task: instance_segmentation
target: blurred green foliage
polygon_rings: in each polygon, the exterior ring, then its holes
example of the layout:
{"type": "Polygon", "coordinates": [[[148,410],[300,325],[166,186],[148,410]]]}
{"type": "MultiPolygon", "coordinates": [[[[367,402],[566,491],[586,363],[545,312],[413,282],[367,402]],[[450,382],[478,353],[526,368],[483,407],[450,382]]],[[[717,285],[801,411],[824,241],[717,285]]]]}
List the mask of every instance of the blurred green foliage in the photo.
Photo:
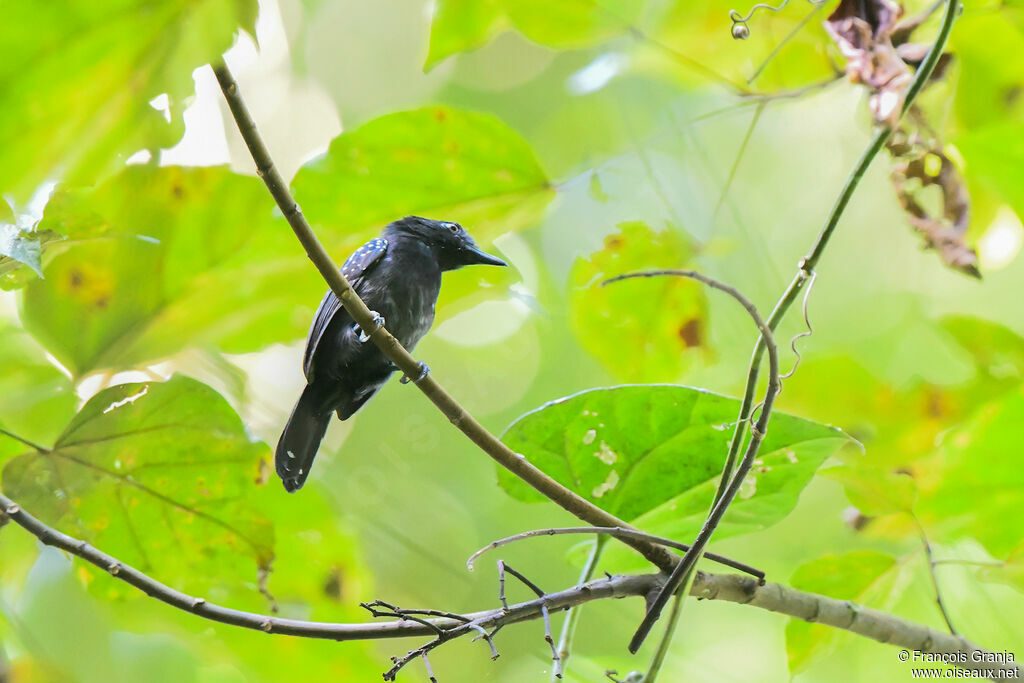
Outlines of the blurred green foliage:
{"type": "Polygon", "coordinates": [[[705,336],[708,325],[706,295],[699,282],[676,277],[618,282],[611,286],[603,286],[601,282],[615,275],[657,268],[687,268],[693,266],[694,248],[679,232],[670,230],[655,232],[644,223],[623,223],[618,233],[606,236],[602,250],[574,263],[569,277],[571,321],[582,346],[595,355],[619,376],[646,381],[662,381],[679,377],[708,351],[705,336]]]}
{"type": "MultiPolygon", "coordinates": [[[[446,274],[435,331],[416,350],[467,408],[543,469],[600,505],[655,533],[690,540],[711,500],[737,401],[755,333],[743,310],[686,279],[635,280],[600,289],[604,278],[644,268],[694,268],[737,286],[767,312],[788,280],[871,133],[861,91],[836,77],[842,59],[820,26],[830,9],[801,3],[751,16],[749,41],[732,41],[728,3],[458,0],[347,0],[265,3],[238,0],[32,3],[18,0],[0,25],[7,57],[0,68],[0,289],[0,393],[0,487],[35,514],[180,588],[241,609],[332,621],[368,620],[356,604],[378,597],[404,605],[470,612],[496,605],[495,576],[464,571],[465,556],[499,536],[573,522],[518,481],[494,467],[415,392],[392,382],[355,420],[332,427],[309,487],[288,497],[268,469],[269,450],[301,385],[301,340],[324,288],[258,179],[220,167],[170,166],[160,156],[182,138],[213,148],[221,122],[199,70],[191,119],[193,70],[226,51],[238,30],[256,34],[260,58],[246,64],[243,37],[229,57],[265,135],[292,142],[301,126],[320,146],[290,150],[295,196],[336,261],[407,212],[459,221],[514,266],[446,274]],[[275,88],[310,82],[289,63],[303,65],[341,113],[346,130],[330,140],[303,90],[275,88]]],[[[816,333],[796,342],[804,359],[785,387],[752,477],[713,542],[713,549],[766,569],[771,580],[863,603],[942,629],[920,535],[931,542],[943,599],[964,636],[991,649],[1021,651],[1021,551],[1019,450],[1024,409],[1024,353],[1021,148],[1024,24],[1019,4],[971,1],[953,30],[953,65],[921,98],[922,110],[968,181],[984,283],[969,282],[920,253],[892,193],[881,156],[857,192],[823,261],[808,306],[816,333]]],[[[265,636],[196,621],[7,527],[0,532],[0,668],[9,660],[14,681],[375,679],[408,643],[340,644],[265,636]]],[[[886,648],[826,628],[709,601],[690,607],[662,674],[664,680],[825,680],[906,677],[906,670],[886,648]]],[[[503,629],[495,664],[478,642],[447,645],[431,661],[442,680],[545,680],[550,665],[537,623],[503,629]]],[[[634,660],[623,653],[637,609],[613,602],[584,608],[568,677],[575,681],[646,666],[654,641],[634,660]]],[[[536,539],[502,549],[503,556],[547,590],[572,585],[588,542],[536,539]]],[[[640,569],[639,559],[610,542],[600,570],[640,569]]],[[[777,332],[784,368],[796,361],[784,343],[804,327],[796,310],[777,332]]],[[[930,40],[934,17],[913,39],[930,40]]]]}
{"type": "Polygon", "coordinates": [[[7,4],[0,39],[9,52],[0,69],[0,84],[5,102],[19,105],[0,107],[0,128],[17,135],[6,135],[0,154],[0,188],[24,202],[40,182],[60,177],[75,183],[90,184],[119,168],[127,156],[141,148],[155,151],[173,144],[183,132],[180,114],[192,89],[191,72],[228,48],[237,29],[253,30],[257,7],[255,0],[210,0],[206,2],[123,0],[99,2],[68,0],[41,5],[29,0],[19,0],[7,4]],[[164,94],[172,117],[169,123],[149,102],[164,94]]]}
{"type": "Polygon", "coordinates": [[[214,391],[193,379],[177,376],[164,383],[122,384],[105,389],[90,399],[70,422],[51,449],[41,452],[32,450],[10,460],[3,469],[3,489],[48,523],[57,524],[133,566],[199,593],[220,582],[242,581],[255,575],[255,568],[245,569],[246,559],[267,570],[273,561],[272,525],[246,502],[268,466],[269,449],[263,444],[251,441],[235,411],[214,391]]]}

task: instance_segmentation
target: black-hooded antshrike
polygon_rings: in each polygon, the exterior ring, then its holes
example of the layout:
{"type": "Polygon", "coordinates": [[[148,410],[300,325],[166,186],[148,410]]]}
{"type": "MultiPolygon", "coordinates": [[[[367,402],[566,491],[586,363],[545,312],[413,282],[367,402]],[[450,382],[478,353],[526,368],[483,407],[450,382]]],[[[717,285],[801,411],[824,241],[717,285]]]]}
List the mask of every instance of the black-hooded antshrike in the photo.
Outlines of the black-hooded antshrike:
{"type": "MultiPolygon", "coordinates": [[[[368,307],[407,350],[411,351],[432,325],[443,272],[474,264],[505,266],[505,262],[480,250],[462,227],[456,223],[408,216],[387,226],[380,237],[369,241],[354,252],[343,265],[342,272],[368,307]]],[[[347,419],[374,395],[396,369],[392,362],[374,345],[344,309],[333,292],[329,290],[319,306],[309,333],[302,366],[308,383],[294,408],[278,442],[275,455],[276,470],[287,490],[293,493],[304,484],[333,412],[342,420],[347,419]]]]}

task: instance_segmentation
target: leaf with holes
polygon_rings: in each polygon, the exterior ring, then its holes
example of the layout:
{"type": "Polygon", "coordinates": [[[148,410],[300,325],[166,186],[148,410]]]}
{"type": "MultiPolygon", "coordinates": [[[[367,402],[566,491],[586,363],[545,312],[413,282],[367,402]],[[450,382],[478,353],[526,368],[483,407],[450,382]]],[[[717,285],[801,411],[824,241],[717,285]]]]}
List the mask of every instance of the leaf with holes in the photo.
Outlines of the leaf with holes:
{"type": "MultiPolygon", "coordinates": [[[[553,478],[607,511],[628,521],[637,520],[643,528],[674,537],[691,536],[699,529],[717,484],[740,401],[690,387],[671,385],[626,385],[590,390],[552,402],[516,420],[503,435],[503,441],[553,478]]],[[[761,529],[782,519],[796,505],[800,492],[824,460],[851,439],[837,429],[792,416],[774,414],[755,466],[719,529],[716,538],[761,529]]],[[[539,502],[545,498],[514,476],[499,468],[499,483],[516,499],[539,502]]]]}
{"type": "Polygon", "coordinates": [[[119,385],[104,390],[88,401],[61,434],[51,452],[27,452],[8,462],[3,472],[3,490],[43,520],[93,543],[128,563],[167,582],[198,591],[213,585],[255,580],[258,569],[268,569],[273,558],[272,524],[252,509],[247,499],[261,476],[261,462],[269,457],[267,445],[250,440],[236,412],[214,390],[190,378],[177,376],[168,381],[119,385]]]}
{"type": "Polygon", "coordinates": [[[690,264],[695,248],[678,233],[670,230],[655,232],[643,222],[621,223],[618,233],[606,237],[603,249],[574,262],[570,274],[570,318],[573,329],[584,348],[599,359],[616,375],[626,380],[653,381],[677,378],[707,352],[707,299],[702,284],[687,278],[673,277],[627,280],[601,287],[602,281],[613,276],[653,268],[685,268],[690,264]]]}
{"type": "MultiPolygon", "coordinates": [[[[890,609],[909,584],[912,577],[909,555],[899,560],[889,555],[873,551],[852,551],[841,556],[827,555],[816,559],[798,568],[789,583],[794,588],[842,600],[848,600],[882,609],[890,609]]],[[[790,671],[796,674],[833,650],[841,638],[850,636],[838,629],[808,622],[801,619],[791,618],[786,628],[786,645],[790,671]]]]}

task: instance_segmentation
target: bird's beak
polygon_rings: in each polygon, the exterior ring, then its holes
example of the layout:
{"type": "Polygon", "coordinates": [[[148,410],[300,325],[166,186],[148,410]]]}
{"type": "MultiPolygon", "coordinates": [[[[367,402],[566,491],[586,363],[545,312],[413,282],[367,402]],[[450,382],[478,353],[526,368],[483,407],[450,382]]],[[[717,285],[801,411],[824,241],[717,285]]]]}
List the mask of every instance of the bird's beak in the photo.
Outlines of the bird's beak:
{"type": "Polygon", "coordinates": [[[506,262],[498,258],[483,251],[474,245],[470,246],[468,245],[463,248],[465,253],[465,257],[464,261],[466,265],[480,264],[498,266],[507,266],[506,262]]]}

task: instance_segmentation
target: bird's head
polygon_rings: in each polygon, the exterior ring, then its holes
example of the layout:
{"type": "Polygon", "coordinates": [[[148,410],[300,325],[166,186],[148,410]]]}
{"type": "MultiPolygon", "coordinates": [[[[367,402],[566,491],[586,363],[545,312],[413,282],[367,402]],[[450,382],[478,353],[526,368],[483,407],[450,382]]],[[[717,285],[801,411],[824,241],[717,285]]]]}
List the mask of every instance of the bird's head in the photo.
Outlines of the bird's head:
{"type": "Polygon", "coordinates": [[[435,254],[442,270],[453,270],[468,265],[479,264],[501,266],[508,266],[504,261],[481,250],[462,226],[457,223],[446,221],[440,221],[413,216],[406,217],[390,225],[387,231],[416,238],[431,248],[435,254]]]}

